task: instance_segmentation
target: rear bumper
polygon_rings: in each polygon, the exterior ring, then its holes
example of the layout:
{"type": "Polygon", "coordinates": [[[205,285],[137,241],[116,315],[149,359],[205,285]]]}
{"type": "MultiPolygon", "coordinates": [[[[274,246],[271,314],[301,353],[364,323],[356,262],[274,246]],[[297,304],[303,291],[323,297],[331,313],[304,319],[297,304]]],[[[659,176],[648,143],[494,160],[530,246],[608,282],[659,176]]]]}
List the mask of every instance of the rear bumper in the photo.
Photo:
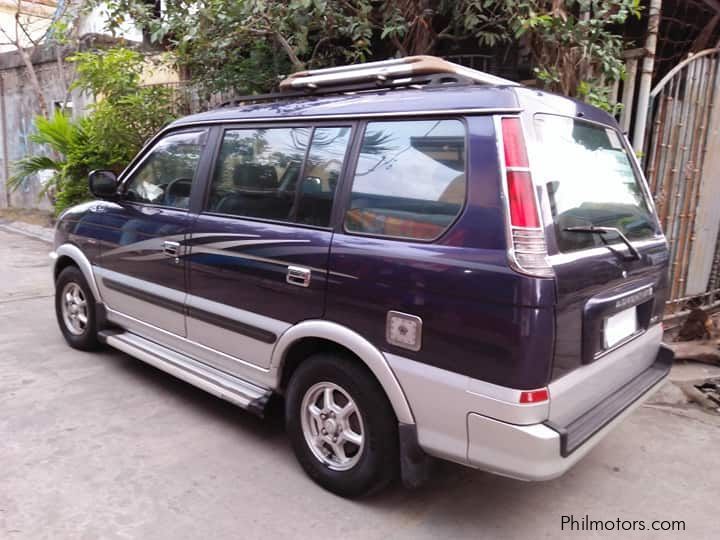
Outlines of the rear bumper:
{"type": "Polygon", "coordinates": [[[644,401],[663,383],[671,367],[673,355],[668,348],[661,346],[654,363],[637,376],[597,405],[566,425],[561,426],[548,422],[529,425],[514,425],[473,413],[468,414],[468,464],[491,472],[524,480],[547,480],[560,476],[575,464],[611,430],[644,401]]]}
{"type": "Polygon", "coordinates": [[[597,432],[610,423],[625,410],[639,400],[643,399],[657,384],[665,379],[671,367],[673,359],[673,352],[665,346],[661,346],[655,361],[649,368],[597,405],[567,425],[561,426],[549,421],[544,424],[559,433],[561,455],[566,458],[581,446],[597,432]]]}

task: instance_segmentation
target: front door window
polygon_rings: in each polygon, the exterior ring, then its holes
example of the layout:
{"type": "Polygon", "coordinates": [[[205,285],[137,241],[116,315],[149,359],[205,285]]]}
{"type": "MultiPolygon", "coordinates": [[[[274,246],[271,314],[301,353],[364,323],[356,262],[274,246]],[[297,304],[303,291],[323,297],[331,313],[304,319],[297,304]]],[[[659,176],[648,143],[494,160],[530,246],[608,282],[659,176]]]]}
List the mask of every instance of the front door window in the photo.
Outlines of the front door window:
{"type": "Polygon", "coordinates": [[[207,131],[203,130],[172,134],[165,137],[156,144],[139,167],[127,181],[125,195],[128,201],[137,202],[175,208],[188,209],[191,187],[196,172],[207,131]]]}

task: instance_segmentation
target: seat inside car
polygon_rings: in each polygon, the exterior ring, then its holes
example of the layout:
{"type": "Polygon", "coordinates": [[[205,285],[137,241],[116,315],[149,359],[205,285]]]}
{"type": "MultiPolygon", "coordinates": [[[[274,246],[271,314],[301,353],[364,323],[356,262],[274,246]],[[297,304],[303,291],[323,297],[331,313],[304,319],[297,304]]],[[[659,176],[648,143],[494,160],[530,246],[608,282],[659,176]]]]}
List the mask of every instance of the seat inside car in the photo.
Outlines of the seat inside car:
{"type": "Polygon", "coordinates": [[[233,172],[233,192],[226,195],[219,201],[215,209],[219,213],[253,216],[267,216],[271,213],[273,217],[284,218],[288,215],[292,203],[292,199],[267,198],[267,192],[276,190],[278,186],[277,172],[273,166],[244,163],[235,166],[233,172]]]}

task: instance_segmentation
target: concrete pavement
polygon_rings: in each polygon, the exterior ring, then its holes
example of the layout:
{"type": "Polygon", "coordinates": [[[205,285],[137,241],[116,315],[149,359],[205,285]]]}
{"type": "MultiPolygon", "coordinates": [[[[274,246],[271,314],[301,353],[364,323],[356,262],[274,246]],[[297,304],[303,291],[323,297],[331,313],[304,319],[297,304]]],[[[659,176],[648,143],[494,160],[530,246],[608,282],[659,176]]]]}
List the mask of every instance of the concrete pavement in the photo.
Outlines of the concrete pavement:
{"type": "Polygon", "coordinates": [[[720,418],[692,409],[654,405],[641,407],[567,475],[555,481],[531,484],[497,477],[451,464],[440,464],[429,484],[414,492],[397,487],[366,501],[346,501],[321,490],[304,475],[291,453],[279,413],[263,421],[118,352],[82,353],[67,347],[55,325],[47,244],[0,230],[0,539],[226,539],[234,538],[442,539],[599,538],[717,538],[720,531],[717,509],[720,480],[720,418]],[[685,520],[685,532],[589,532],[561,530],[561,515],[598,520],[664,520],[685,520]]]}

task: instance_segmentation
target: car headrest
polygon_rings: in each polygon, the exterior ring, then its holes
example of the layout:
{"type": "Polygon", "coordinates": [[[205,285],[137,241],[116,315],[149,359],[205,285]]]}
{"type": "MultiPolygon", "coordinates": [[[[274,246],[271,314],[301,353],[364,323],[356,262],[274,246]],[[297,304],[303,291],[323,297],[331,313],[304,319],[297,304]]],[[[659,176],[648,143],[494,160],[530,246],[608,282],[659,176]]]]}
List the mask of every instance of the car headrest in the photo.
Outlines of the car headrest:
{"type": "Polygon", "coordinates": [[[276,170],[273,166],[247,163],[243,163],[235,166],[233,173],[233,181],[236,188],[254,190],[265,190],[278,188],[278,179],[276,170]]]}

